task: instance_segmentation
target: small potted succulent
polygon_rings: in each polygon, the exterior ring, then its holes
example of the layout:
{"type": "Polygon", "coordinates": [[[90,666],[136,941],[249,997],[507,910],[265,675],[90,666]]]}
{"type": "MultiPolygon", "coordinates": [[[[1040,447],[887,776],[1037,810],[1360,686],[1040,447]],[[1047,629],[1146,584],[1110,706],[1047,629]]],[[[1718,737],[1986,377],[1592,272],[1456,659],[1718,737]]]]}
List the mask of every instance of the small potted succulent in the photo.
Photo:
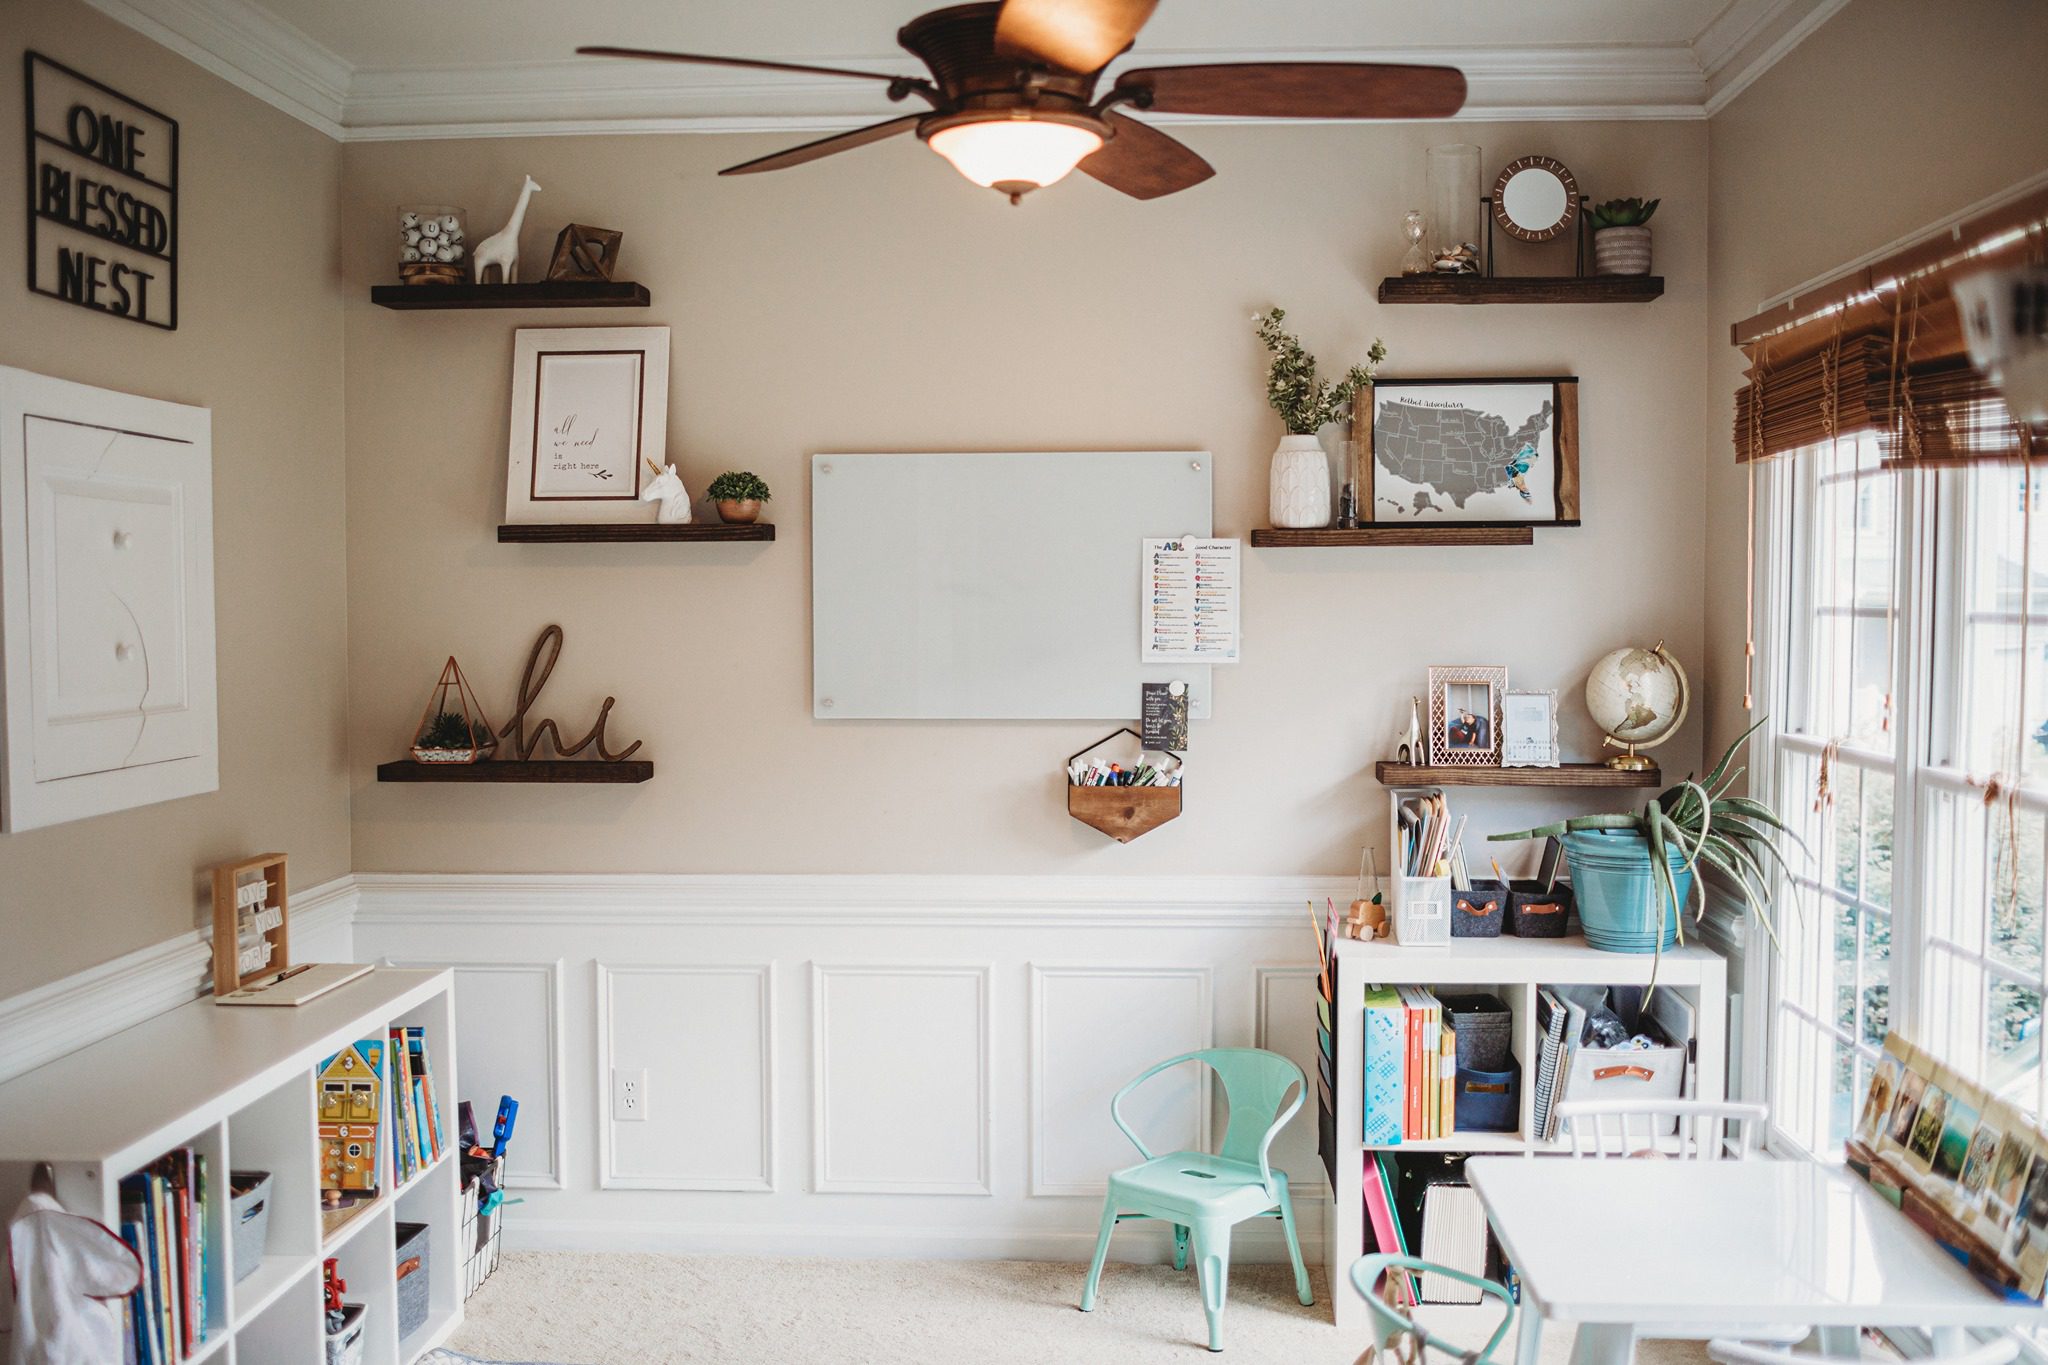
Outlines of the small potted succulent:
{"type": "Polygon", "coordinates": [[[495,740],[486,722],[473,722],[458,712],[444,710],[434,715],[416,736],[412,748],[413,757],[421,763],[466,764],[482,760],[495,748],[495,740]]]}
{"type": "Polygon", "coordinates": [[[1593,230],[1594,266],[1596,275],[1647,275],[1651,272],[1652,256],[1651,232],[1647,224],[1661,201],[1657,199],[1617,198],[1595,206],[1589,211],[1589,224],[1593,230]]]}
{"type": "Polygon", "coordinates": [[[707,487],[706,496],[713,501],[722,520],[727,523],[749,524],[755,522],[760,514],[762,504],[770,500],[772,494],[766,482],[750,471],[727,471],[716,477],[707,487]]]}

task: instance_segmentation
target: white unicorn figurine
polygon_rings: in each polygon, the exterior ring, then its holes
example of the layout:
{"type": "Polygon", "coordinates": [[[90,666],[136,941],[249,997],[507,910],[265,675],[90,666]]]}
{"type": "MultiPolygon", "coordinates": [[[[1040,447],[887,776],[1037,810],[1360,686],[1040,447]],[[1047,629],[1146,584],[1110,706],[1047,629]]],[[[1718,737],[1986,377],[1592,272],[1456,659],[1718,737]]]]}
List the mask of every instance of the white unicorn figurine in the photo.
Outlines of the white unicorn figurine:
{"type": "Polygon", "coordinates": [[[660,505],[657,515],[657,524],[674,525],[688,524],[692,521],[691,498],[672,463],[664,467],[656,466],[650,458],[646,463],[655,476],[641,491],[639,499],[645,501],[658,501],[660,505]]]}
{"type": "Polygon", "coordinates": [[[516,283],[519,254],[519,237],[531,195],[542,189],[530,176],[526,176],[510,219],[503,228],[477,244],[472,254],[476,283],[484,284],[488,266],[497,265],[500,271],[500,283],[516,283]]]}

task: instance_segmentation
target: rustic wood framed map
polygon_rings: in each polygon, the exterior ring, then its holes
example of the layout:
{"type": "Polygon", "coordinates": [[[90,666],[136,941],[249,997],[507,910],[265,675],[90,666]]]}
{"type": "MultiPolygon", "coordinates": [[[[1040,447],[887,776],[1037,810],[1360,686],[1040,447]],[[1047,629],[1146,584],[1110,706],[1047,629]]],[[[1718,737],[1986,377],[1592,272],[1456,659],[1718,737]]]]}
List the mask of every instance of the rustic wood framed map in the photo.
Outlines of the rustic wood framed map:
{"type": "Polygon", "coordinates": [[[1429,522],[1470,524],[1531,523],[1571,525],[1579,524],[1578,378],[1553,376],[1505,378],[1382,378],[1372,386],[1373,416],[1360,500],[1373,523],[1429,522]]]}

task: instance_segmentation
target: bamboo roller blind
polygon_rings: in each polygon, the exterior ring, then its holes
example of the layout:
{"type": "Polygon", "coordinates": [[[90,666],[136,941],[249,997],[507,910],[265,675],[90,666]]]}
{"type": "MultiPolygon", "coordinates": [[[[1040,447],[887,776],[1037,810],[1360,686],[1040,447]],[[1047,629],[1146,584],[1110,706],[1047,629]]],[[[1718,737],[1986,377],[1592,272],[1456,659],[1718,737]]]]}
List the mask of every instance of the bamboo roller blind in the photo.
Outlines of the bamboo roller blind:
{"type": "Polygon", "coordinates": [[[1987,268],[2040,258],[2048,229],[2048,191],[2043,189],[1735,325],[1734,338],[1750,361],[1736,404],[1733,438],[1739,463],[1778,457],[1834,438],[1877,432],[1885,464],[1907,466],[2015,460],[2022,456],[2024,436],[1996,388],[1970,364],[1948,280],[1987,268]]]}

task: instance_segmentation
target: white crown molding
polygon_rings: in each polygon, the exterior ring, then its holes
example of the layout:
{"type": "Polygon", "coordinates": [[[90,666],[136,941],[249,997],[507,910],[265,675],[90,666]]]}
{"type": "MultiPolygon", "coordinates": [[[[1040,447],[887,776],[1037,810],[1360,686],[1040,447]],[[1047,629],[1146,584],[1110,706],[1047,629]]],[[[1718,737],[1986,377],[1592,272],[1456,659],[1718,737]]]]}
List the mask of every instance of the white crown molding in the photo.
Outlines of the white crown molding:
{"type": "Polygon", "coordinates": [[[1299,927],[1304,901],[1351,900],[1356,883],[1352,877],[1091,877],[1016,875],[912,876],[881,874],[819,875],[733,874],[356,874],[357,925],[547,925],[572,927],[702,925],[1012,927],[1131,927],[1240,928],[1299,927]]]}
{"type": "Polygon", "coordinates": [[[1849,0],[1738,0],[1694,40],[1693,49],[1706,83],[1705,116],[1712,117],[1847,4],[1849,0]]]}
{"type": "Polygon", "coordinates": [[[343,138],[350,67],[345,60],[252,0],[86,0],[86,4],[332,138],[343,138]]]}
{"type": "MultiPolygon", "coordinates": [[[[870,83],[713,68],[683,68],[593,59],[361,70],[254,0],[87,0],[93,7],[331,137],[347,141],[643,133],[807,132],[850,128],[887,116],[892,107],[870,83]]],[[[1460,121],[1688,120],[1710,117],[1848,0],[1736,0],[1689,44],[1212,51],[1147,51],[1146,65],[1273,60],[1375,60],[1454,64],[1466,71],[1471,91],[1460,121]]],[[[915,66],[904,53],[845,58],[847,66],[915,66]]]]}
{"type": "MultiPolygon", "coordinates": [[[[204,995],[211,981],[211,926],[134,952],[0,1002],[0,1083],[204,995]]],[[[346,926],[356,910],[356,893],[352,878],[344,877],[290,896],[290,923],[296,942],[346,926]]]]}

